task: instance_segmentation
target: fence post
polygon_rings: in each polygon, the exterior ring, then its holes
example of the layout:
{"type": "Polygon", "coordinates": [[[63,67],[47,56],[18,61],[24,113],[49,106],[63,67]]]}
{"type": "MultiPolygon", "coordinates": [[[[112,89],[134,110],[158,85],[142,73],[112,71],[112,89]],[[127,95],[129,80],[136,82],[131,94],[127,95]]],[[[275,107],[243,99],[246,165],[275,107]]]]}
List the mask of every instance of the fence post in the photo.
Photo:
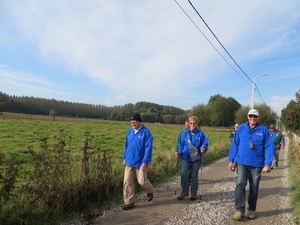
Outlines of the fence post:
{"type": "Polygon", "coordinates": [[[88,173],[87,164],[87,155],[88,145],[88,141],[85,140],[83,143],[82,147],[81,151],[82,149],[81,159],[80,172],[79,170],[80,174],[79,179],[81,180],[86,177],[87,173],[88,173]]]}

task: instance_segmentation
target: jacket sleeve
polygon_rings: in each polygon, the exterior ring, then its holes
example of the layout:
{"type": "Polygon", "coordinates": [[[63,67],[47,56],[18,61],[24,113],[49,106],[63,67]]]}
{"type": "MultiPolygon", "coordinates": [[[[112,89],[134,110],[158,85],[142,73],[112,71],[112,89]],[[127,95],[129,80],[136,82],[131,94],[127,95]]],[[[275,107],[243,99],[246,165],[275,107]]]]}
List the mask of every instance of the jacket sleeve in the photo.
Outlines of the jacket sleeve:
{"type": "Polygon", "coordinates": [[[130,129],[127,133],[126,138],[125,136],[124,147],[122,158],[125,159],[126,157],[127,144],[127,140],[130,132],[130,129]]]}
{"type": "Polygon", "coordinates": [[[187,131],[183,131],[183,133],[182,131],[178,139],[177,146],[178,154],[183,155],[183,150],[185,143],[185,137],[187,137],[187,131]]]}
{"type": "Polygon", "coordinates": [[[146,138],[145,141],[144,145],[145,149],[144,156],[142,162],[142,163],[146,163],[148,167],[148,163],[152,161],[152,148],[153,140],[151,132],[148,129],[145,133],[146,138]]]}
{"type": "Polygon", "coordinates": [[[268,129],[266,133],[265,131],[265,136],[266,140],[264,144],[265,161],[265,165],[267,165],[271,167],[274,156],[274,154],[273,141],[271,136],[268,131],[268,129]]]}
{"type": "Polygon", "coordinates": [[[228,154],[228,161],[230,162],[234,162],[235,159],[238,151],[238,147],[239,139],[238,130],[233,137],[232,142],[231,142],[228,154]]]}
{"type": "Polygon", "coordinates": [[[204,153],[208,151],[208,140],[204,133],[202,135],[202,142],[201,140],[202,144],[203,148],[204,146],[205,152],[204,153]]]}

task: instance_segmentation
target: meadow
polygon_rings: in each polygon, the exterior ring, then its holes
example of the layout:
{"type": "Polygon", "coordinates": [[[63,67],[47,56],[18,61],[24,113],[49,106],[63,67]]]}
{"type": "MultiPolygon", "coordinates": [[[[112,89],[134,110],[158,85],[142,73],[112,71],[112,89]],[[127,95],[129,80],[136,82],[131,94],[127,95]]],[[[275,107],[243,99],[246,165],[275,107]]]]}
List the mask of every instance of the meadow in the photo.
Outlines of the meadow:
{"type": "MultiPolygon", "coordinates": [[[[130,126],[130,122],[119,122],[103,120],[97,120],[56,117],[55,121],[46,116],[41,117],[21,115],[16,116],[0,115],[0,137],[1,141],[0,154],[0,170],[1,174],[0,181],[0,220],[1,224],[14,224],[22,222],[26,224],[54,224],[61,220],[77,213],[83,213],[94,208],[104,207],[112,201],[121,201],[123,176],[122,155],[125,136],[130,126]]],[[[153,137],[153,159],[149,168],[149,178],[154,185],[159,184],[179,175],[179,167],[174,153],[177,137],[184,125],[150,124],[144,124],[151,130],[153,137]]],[[[204,166],[218,159],[226,156],[230,144],[229,135],[229,129],[219,129],[201,127],[209,141],[209,150],[205,155],[205,161],[204,166]]]]}

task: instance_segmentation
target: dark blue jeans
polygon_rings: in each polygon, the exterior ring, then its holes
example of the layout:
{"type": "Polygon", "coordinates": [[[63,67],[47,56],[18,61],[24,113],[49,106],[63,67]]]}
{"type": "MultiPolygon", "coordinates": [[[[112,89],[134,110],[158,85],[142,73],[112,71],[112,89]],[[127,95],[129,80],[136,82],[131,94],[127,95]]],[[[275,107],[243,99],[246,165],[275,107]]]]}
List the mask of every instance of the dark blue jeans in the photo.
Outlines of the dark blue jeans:
{"type": "Polygon", "coordinates": [[[191,186],[191,194],[192,196],[196,196],[197,195],[198,187],[198,175],[201,164],[201,162],[189,162],[182,159],[181,160],[181,184],[182,192],[187,193],[189,193],[189,183],[188,185],[189,169],[191,168],[191,177],[192,181],[191,186]],[[190,166],[191,164],[191,167],[190,166]]]}
{"type": "Polygon", "coordinates": [[[249,187],[250,185],[248,200],[248,210],[250,210],[255,211],[256,209],[257,200],[258,196],[259,184],[261,176],[260,176],[255,179],[255,177],[259,175],[262,171],[263,167],[255,167],[245,166],[241,164],[238,163],[237,168],[236,186],[235,191],[235,204],[237,211],[239,211],[243,213],[245,213],[245,206],[246,190],[245,190],[247,183],[248,180],[249,182],[249,187]]]}

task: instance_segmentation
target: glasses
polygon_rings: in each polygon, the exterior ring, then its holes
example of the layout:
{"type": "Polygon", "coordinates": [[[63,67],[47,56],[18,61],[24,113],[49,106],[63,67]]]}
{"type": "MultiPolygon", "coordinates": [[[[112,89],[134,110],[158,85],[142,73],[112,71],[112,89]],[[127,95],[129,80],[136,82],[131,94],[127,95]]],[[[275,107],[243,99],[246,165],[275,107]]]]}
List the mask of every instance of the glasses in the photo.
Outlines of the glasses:
{"type": "Polygon", "coordinates": [[[249,118],[257,118],[259,116],[253,115],[248,115],[249,118]]]}

